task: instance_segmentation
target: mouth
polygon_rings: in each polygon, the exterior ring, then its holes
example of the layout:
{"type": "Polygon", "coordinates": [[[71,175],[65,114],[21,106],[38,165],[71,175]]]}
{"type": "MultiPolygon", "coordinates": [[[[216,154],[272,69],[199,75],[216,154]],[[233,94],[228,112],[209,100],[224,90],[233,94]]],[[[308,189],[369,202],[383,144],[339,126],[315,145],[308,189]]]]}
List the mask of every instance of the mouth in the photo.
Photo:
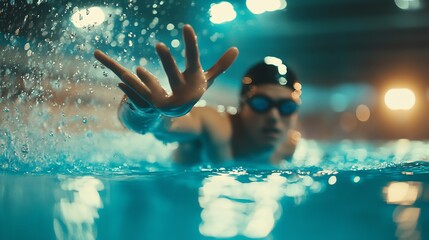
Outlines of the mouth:
{"type": "Polygon", "coordinates": [[[281,133],[281,130],[277,128],[271,127],[266,127],[262,128],[262,132],[263,134],[264,135],[270,138],[276,138],[280,137],[281,133]]]}

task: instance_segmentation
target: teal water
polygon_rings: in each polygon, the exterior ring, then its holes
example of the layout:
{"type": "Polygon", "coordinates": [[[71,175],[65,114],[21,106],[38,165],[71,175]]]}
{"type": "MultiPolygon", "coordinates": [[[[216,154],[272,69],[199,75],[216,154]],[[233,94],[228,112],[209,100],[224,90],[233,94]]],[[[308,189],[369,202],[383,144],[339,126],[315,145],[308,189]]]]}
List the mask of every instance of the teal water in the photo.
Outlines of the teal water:
{"type": "Polygon", "coordinates": [[[44,159],[33,159],[31,146],[26,152],[27,156],[24,160],[21,149],[15,155],[3,136],[2,167],[0,174],[0,239],[428,239],[429,211],[429,162],[428,143],[404,140],[385,142],[348,141],[330,142],[302,141],[293,160],[278,167],[262,165],[211,166],[207,164],[190,167],[181,167],[172,165],[167,153],[175,147],[156,142],[150,136],[106,132],[93,134],[86,140],[84,136],[78,143],[68,139],[67,144],[72,151],[77,145],[81,151],[69,157],[66,149],[51,148],[44,159]],[[129,140],[127,150],[120,144],[129,140]],[[130,138],[141,142],[134,146],[130,138]],[[86,149],[85,141],[92,142],[91,146],[86,149]]]}
{"type": "MultiPolygon", "coordinates": [[[[300,118],[317,116],[321,123],[330,122],[332,133],[338,130],[333,120],[340,117],[329,100],[339,94],[351,103],[347,112],[354,112],[356,104],[366,104],[371,110],[371,119],[366,124],[372,132],[362,136],[383,137],[389,123],[394,123],[399,136],[415,126],[423,133],[426,120],[406,122],[407,115],[376,116],[385,106],[371,105],[371,99],[378,96],[377,87],[363,83],[349,85],[348,80],[368,79],[366,70],[388,71],[389,60],[375,61],[371,49],[379,50],[388,45],[398,47],[398,57],[405,51],[397,43],[396,36],[403,36],[404,27],[420,29],[408,21],[412,14],[424,15],[421,11],[393,16],[393,0],[384,8],[388,11],[381,14],[379,5],[372,11],[365,11],[360,28],[357,14],[349,15],[354,19],[344,19],[344,3],[340,8],[332,1],[325,1],[328,5],[295,1],[283,12],[254,15],[247,11],[243,1],[234,3],[238,11],[236,20],[222,25],[212,24],[208,13],[212,3],[208,1],[108,1],[99,2],[77,1],[11,1],[0,2],[0,109],[0,240],[19,239],[331,239],[400,239],[419,240],[428,239],[429,213],[429,142],[401,140],[391,141],[340,141],[326,142],[307,140],[302,141],[292,161],[277,167],[256,164],[217,166],[206,163],[191,167],[174,166],[169,156],[176,145],[164,145],[150,136],[142,136],[125,131],[117,120],[116,106],[123,95],[117,87],[118,79],[93,58],[93,51],[100,48],[129,69],[142,65],[160,78],[161,84],[168,84],[153,47],[156,42],[163,41],[169,45],[179,65],[183,67],[185,62],[181,55],[185,44],[174,47],[172,42],[181,41],[181,25],[191,23],[197,31],[202,63],[207,68],[231,45],[239,46],[240,55],[233,67],[219,77],[206,95],[208,103],[227,107],[239,102],[234,97],[245,68],[272,52],[294,62],[304,84],[303,104],[300,118]],[[104,11],[106,19],[99,25],[76,26],[73,16],[88,20],[92,4],[104,11]],[[380,28],[383,38],[374,42],[374,28],[366,28],[375,18],[380,18],[390,34],[380,28]],[[338,10],[323,21],[316,10],[338,10]],[[330,79],[337,79],[341,84],[333,89],[322,87],[330,79]],[[331,50],[315,51],[314,39],[331,50]],[[333,57],[343,56],[342,66],[330,63],[333,57]],[[352,50],[344,55],[346,44],[359,52],[358,59],[352,50]],[[363,62],[371,63],[369,68],[362,67],[363,62]],[[365,41],[368,31],[372,37],[365,41]],[[338,39],[345,43],[338,46],[338,39]],[[285,28],[284,23],[293,24],[285,28]]],[[[325,131],[324,126],[310,122],[308,132],[325,131]]],[[[391,50],[387,50],[387,59],[397,59],[391,50]]],[[[423,44],[405,44],[405,50],[423,44]]],[[[367,10],[375,7],[363,1],[367,10]]],[[[385,72],[373,73],[384,77],[385,72]]],[[[385,52],[377,51],[381,57],[385,52]]],[[[407,83],[413,84],[412,78],[407,83]]]]}

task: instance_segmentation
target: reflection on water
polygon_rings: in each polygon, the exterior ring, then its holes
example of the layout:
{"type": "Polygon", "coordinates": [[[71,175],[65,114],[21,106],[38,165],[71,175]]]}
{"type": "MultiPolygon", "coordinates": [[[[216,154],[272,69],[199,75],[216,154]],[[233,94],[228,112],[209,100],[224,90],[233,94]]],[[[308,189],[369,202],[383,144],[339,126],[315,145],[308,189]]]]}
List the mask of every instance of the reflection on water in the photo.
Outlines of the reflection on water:
{"type": "Polygon", "coordinates": [[[384,188],[384,192],[387,203],[403,205],[413,205],[418,197],[420,196],[422,187],[422,184],[418,182],[393,182],[388,185],[388,186],[384,188]]]}
{"type": "Polygon", "coordinates": [[[104,207],[98,192],[104,189],[103,183],[99,180],[90,176],[84,176],[86,177],[73,178],[59,177],[61,189],[65,191],[64,196],[60,198],[58,203],[55,204],[54,211],[54,220],[53,222],[55,234],[58,239],[96,239],[96,228],[94,220],[99,218],[98,210],[104,207]]]}
{"type": "Polygon", "coordinates": [[[418,228],[418,221],[420,214],[420,208],[410,207],[406,207],[398,206],[395,210],[393,216],[393,220],[396,222],[397,226],[396,236],[401,240],[403,239],[412,240],[418,240],[422,239],[420,231],[418,228]]]}
{"type": "Polygon", "coordinates": [[[421,232],[418,225],[418,221],[420,216],[421,210],[420,208],[413,206],[420,197],[423,190],[423,184],[420,182],[392,182],[382,190],[383,192],[387,203],[392,204],[398,204],[393,213],[393,221],[397,224],[396,235],[400,240],[406,239],[409,240],[418,240],[422,239],[421,232]]]}
{"type": "MultiPolygon", "coordinates": [[[[415,175],[405,175],[397,171],[392,172],[388,169],[347,171],[335,171],[314,169],[286,170],[262,170],[233,168],[202,171],[181,170],[119,176],[103,175],[101,180],[94,177],[31,175],[0,174],[0,239],[48,239],[210,239],[227,238],[236,240],[243,239],[345,239],[349,240],[426,239],[428,235],[429,207],[428,174],[415,171],[415,175]]],[[[413,171],[413,165],[408,165],[408,171],[413,171]]]]}
{"type": "Polygon", "coordinates": [[[199,203],[202,209],[201,218],[200,233],[206,236],[224,238],[242,235],[249,238],[265,238],[270,234],[274,227],[276,222],[282,215],[282,209],[280,201],[283,197],[289,197],[294,199],[296,204],[299,204],[309,192],[317,192],[321,190],[321,183],[317,182],[311,177],[306,175],[302,176],[297,174],[289,174],[285,176],[280,173],[272,173],[267,176],[259,175],[250,175],[244,170],[239,171],[235,170],[230,172],[208,177],[204,180],[200,192],[199,203]]]}

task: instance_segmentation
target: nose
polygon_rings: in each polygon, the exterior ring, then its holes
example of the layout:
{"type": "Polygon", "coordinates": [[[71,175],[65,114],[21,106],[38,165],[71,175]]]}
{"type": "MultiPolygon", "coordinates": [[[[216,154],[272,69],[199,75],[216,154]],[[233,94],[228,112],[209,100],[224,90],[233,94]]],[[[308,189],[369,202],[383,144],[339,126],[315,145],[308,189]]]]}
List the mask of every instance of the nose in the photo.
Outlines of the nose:
{"type": "Polygon", "coordinates": [[[268,119],[269,117],[270,122],[274,122],[273,123],[277,122],[281,120],[281,115],[279,111],[276,107],[274,107],[270,109],[267,113],[268,119]]]}

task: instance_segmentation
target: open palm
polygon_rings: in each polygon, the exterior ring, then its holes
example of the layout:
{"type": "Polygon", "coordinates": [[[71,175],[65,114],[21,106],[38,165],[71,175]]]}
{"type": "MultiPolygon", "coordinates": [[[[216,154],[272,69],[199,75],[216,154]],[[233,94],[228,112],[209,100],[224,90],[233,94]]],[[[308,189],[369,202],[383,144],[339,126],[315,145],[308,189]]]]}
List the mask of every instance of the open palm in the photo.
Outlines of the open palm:
{"type": "Polygon", "coordinates": [[[157,44],[156,49],[168,78],[172,93],[168,94],[160,84],[157,78],[148,71],[142,67],[138,67],[136,71],[137,76],[132,73],[102,52],[98,50],[94,51],[94,56],[102,63],[116,74],[122,81],[119,85],[120,88],[134,104],[138,108],[142,109],[152,107],[165,116],[176,117],[184,115],[190,111],[195,104],[202,96],[217,76],[225,71],[234,61],[238,54],[237,48],[233,47],[227,50],[212,67],[205,71],[203,71],[200,61],[197,41],[195,32],[190,25],[183,26],[183,35],[185,43],[186,69],[181,73],[171,53],[165,44],[161,43],[157,44]]]}

